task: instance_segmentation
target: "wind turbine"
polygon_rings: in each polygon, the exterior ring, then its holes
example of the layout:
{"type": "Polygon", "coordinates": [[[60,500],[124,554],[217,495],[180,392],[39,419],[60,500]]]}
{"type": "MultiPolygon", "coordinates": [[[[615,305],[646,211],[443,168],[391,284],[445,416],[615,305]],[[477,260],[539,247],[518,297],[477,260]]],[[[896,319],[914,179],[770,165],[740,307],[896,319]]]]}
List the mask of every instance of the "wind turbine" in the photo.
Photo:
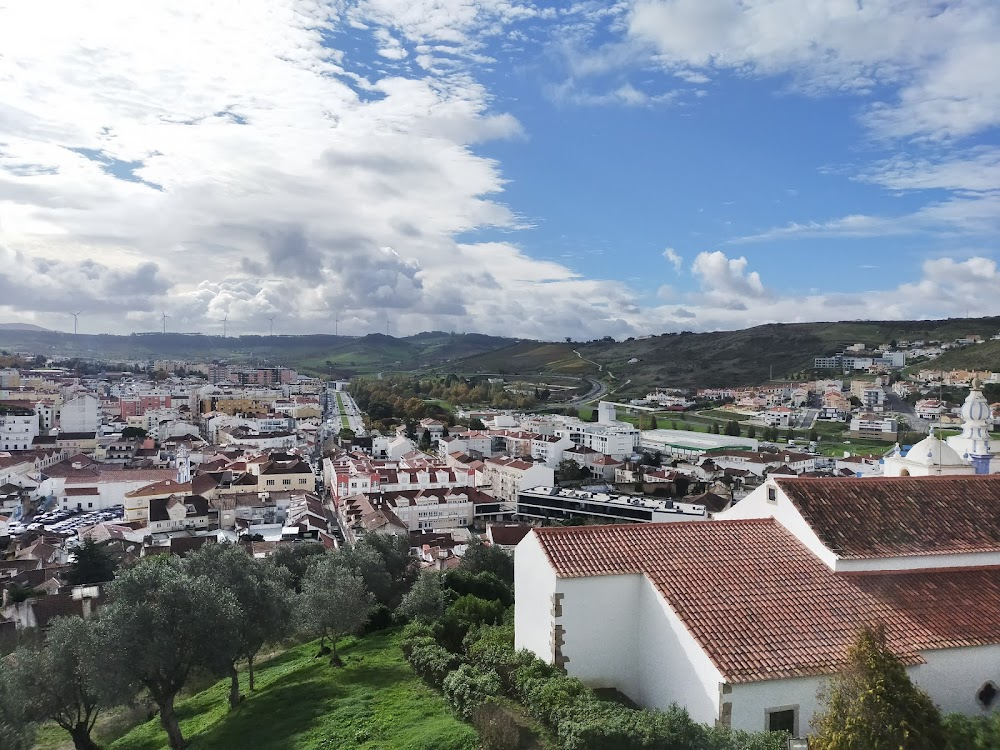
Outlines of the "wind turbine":
{"type": "Polygon", "coordinates": [[[78,317],[82,311],[79,311],[75,313],[70,313],[74,318],[74,335],[76,335],[78,331],[78,317]]]}
{"type": "Polygon", "coordinates": [[[335,316],[335,336],[339,336],[339,314],[338,314],[336,315],[335,316]]]}
{"type": "Polygon", "coordinates": [[[223,338],[227,337],[228,312],[225,317],[219,322],[223,322],[224,327],[224,331],[223,338]]]}
{"type": "Polygon", "coordinates": [[[386,325],[386,335],[388,338],[389,334],[389,318],[388,313],[385,313],[386,325]]]}
{"type": "Polygon", "coordinates": [[[273,323],[275,319],[276,315],[271,317],[267,318],[269,321],[270,331],[269,335],[273,336],[273,323]]]}
{"type": "Polygon", "coordinates": [[[171,316],[169,316],[164,312],[162,312],[161,317],[162,327],[162,331],[165,335],[166,329],[166,320],[171,316]]]}

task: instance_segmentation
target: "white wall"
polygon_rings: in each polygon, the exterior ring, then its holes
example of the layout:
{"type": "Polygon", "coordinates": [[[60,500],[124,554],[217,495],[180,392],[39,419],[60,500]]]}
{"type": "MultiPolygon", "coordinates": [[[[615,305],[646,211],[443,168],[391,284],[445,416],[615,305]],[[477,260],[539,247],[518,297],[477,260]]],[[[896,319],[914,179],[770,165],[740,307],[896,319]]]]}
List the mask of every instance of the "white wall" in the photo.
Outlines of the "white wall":
{"type": "Polygon", "coordinates": [[[516,547],[514,552],[515,566],[515,649],[527,649],[547,663],[552,663],[553,655],[550,641],[553,625],[551,597],[556,591],[557,581],[556,576],[541,548],[534,533],[530,532],[516,547]]]}
{"type": "Polygon", "coordinates": [[[695,721],[712,725],[719,716],[719,690],[722,679],[720,673],[649,579],[643,576],[639,594],[639,609],[637,615],[637,639],[645,645],[638,666],[639,676],[637,693],[632,698],[642,706],[665,709],[672,703],[683,705],[695,721]]]}
{"type": "Polygon", "coordinates": [[[732,685],[732,693],[727,697],[732,703],[731,728],[757,732],[766,730],[767,710],[798,706],[798,736],[805,736],[810,730],[810,722],[820,706],[818,694],[828,680],[828,676],[817,676],[732,685]]]}
{"type": "Polygon", "coordinates": [[[567,673],[593,687],[615,687],[635,701],[638,695],[640,680],[639,669],[645,654],[646,643],[638,639],[637,619],[640,592],[647,579],[640,574],[560,579],[557,586],[564,595],[562,602],[562,616],[555,621],[565,629],[563,655],[568,658],[567,673]]]}
{"type": "MultiPolygon", "coordinates": [[[[928,651],[922,653],[928,663],[909,667],[907,671],[913,681],[925,689],[943,713],[956,712],[971,715],[984,715],[990,713],[979,706],[976,695],[988,680],[1000,685],[1000,644],[966,648],[928,651]]],[[[994,702],[993,712],[1000,710],[1000,702],[994,702]]]]}

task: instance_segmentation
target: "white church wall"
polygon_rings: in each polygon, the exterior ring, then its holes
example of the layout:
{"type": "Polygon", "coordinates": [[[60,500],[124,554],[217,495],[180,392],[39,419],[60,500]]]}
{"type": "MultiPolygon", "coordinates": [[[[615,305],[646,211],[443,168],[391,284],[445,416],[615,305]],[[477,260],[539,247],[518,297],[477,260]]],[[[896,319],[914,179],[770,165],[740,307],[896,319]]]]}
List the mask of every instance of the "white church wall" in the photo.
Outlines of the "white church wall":
{"type": "MultiPolygon", "coordinates": [[[[913,681],[925,690],[944,713],[955,712],[970,715],[985,715],[991,712],[978,703],[976,695],[986,683],[991,681],[1000,688],[1000,644],[975,647],[937,650],[922,652],[927,663],[909,667],[907,670],[913,681]]],[[[990,707],[993,712],[1000,711],[1000,698],[990,707]]]]}
{"type": "Polygon", "coordinates": [[[646,655],[647,645],[644,640],[639,639],[636,625],[640,591],[646,578],[642,574],[559,579],[559,591],[565,595],[562,601],[562,616],[555,621],[564,628],[563,655],[568,658],[567,673],[593,687],[614,687],[634,700],[639,691],[639,666],[646,655]]]}
{"type": "Polygon", "coordinates": [[[797,717],[796,736],[806,736],[811,729],[811,721],[821,706],[818,694],[829,678],[825,676],[817,676],[749,683],[735,684],[731,686],[732,715],[730,727],[741,730],[759,732],[768,729],[768,712],[795,708],[797,717]]]}
{"type": "Polygon", "coordinates": [[[695,721],[712,725],[719,717],[719,694],[722,678],[718,670],[649,579],[644,577],[640,588],[637,638],[643,645],[643,652],[639,662],[638,693],[631,698],[644,707],[666,709],[672,702],[684,706],[695,721]]]}
{"type": "Polygon", "coordinates": [[[879,558],[855,559],[851,560],[839,559],[836,565],[837,572],[853,573],[858,572],[901,571],[988,566],[1000,566],[1000,552],[984,552],[980,553],[970,553],[927,555],[919,555],[879,558]]]}
{"type": "Polygon", "coordinates": [[[553,623],[552,608],[552,596],[556,592],[557,578],[534,534],[530,532],[515,548],[515,649],[527,649],[547,663],[553,663],[553,652],[551,641],[553,623]]]}

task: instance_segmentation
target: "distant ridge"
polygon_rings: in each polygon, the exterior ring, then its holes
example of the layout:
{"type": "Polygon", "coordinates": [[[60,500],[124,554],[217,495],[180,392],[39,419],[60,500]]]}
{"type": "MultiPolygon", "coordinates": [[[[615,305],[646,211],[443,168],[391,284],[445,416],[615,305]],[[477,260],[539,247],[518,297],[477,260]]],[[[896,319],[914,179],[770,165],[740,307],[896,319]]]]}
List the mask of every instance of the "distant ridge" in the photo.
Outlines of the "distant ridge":
{"type": "Polygon", "coordinates": [[[50,329],[32,324],[15,322],[13,323],[0,323],[0,330],[15,331],[25,331],[46,332],[50,332],[50,329]]]}

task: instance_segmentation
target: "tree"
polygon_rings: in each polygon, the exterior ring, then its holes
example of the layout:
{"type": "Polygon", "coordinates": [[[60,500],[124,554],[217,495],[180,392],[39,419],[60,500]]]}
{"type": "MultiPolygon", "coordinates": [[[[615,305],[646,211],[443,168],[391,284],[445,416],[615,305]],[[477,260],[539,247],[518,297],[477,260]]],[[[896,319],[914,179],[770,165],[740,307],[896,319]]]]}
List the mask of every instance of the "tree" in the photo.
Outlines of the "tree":
{"type": "Polygon", "coordinates": [[[925,692],[912,684],[900,659],[888,649],[885,627],[881,626],[863,628],[849,651],[847,668],[831,682],[826,691],[826,709],[812,721],[816,731],[810,746],[823,750],[935,750],[948,746],[939,710],[925,692]]]}
{"type": "Polygon", "coordinates": [[[116,562],[109,553],[106,546],[100,545],[91,539],[87,539],[76,551],[75,560],[68,574],[67,580],[70,585],[81,585],[107,582],[113,579],[117,566],[116,562]]]}
{"type": "Polygon", "coordinates": [[[418,445],[419,449],[425,451],[429,450],[431,446],[431,435],[429,429],[425,428],[420,438],[418,445]]]}
{"type": "Polygon", "coordinates": [[[816,442],[819,440],[819,436],[818,432],[815,428],[810,429],[808,437],[811,442],[816,442]]]}
{"type": "Polygon", "coordinates": [[[492,573],[499,579],[509,585],[513,585],[514,575],[514,564],[513,557],[498,546],[486,544],[474,536],[460,563],[460,569],[474,574],[484,572],[492,573]]]}
{"type": "Polygon", "coordinates": [[[52,721],[70,734],[76,750],[94,750],[98,747],[91,737],[94,725],[102,710],[128,701],[136,692],[120,672],[104,668],[103,651],[107,646],[101,639],[96,621],[86,621],[78,617],[60,617],[53,620],[42,647],[28,648],[22,647],[9,657],[5,670],[9,672],[9,688],[23,704],[26,716],[33,722],[52,721]]]}
{"type": "Polygon", "coordinates": [[[347,427],[343,427],[338,434],[338,438],[343,441],[351,441],[356,437],[356,433],[351,429],[347,427]]]}
{"type": "Polygon", "coordinates": [[[795,436],[794,432],[790,427],[788,430],[787,428],[785,435],[785,439],[786,441],[790,441],[794,440],[795,436]]]}
{"type": "Polygon", "coordinates": [[[123,440],[131,439],[134,438],[139,440],[143,440],[147,437],[147,433],[144,429],[137,427],[125,427],[122,431],[121,436],[123,440]]]}
{"type": "Polygon", "coordinates": [[[288,574],[285,580],[289,588],[297,593],[301,593],[301,582],[310,564],[315,558],[326,553],[325,547],[320,542],[304,542],[291,545],[284,544],[279,545],[269,560],[271,564],[277,568],[283,568],[288,574]]]}
{"type": "Polygon", "coordinates": [[[399,616],[411,620],[429,622],[439,619],[445,611],[445,598],[441,580],[441,576],[438,572],[432,571],[421,574],[411,589],[405,595],[396,611],[399,616]]]}
{"type": "Polygon", "coordinates": [[[104,637],[103,658],[113,663],[109,667],[143,685],[160,710],[160,721],[172,750],[181,750],[185,745],[174,707],[175,698],[195,669],[205,669],[220,674],[225,672],[230,643],[237,638],[240,609],[233,595],[204,577],[192,575],[185,570],[179,557],[155,556],[143,560],[134,567],[121,573],[108,589],[112,601],[101,610],[104,637]]]}
{"type": "Polygon", "coordinates": [[[449,437],[450,435],[447,423],[442,429],[442,437],[449,437]]]}
{"type": "Polygon", "coordinates": [[[475,417],[469,420],[469,426],[468,424],[470,430],[484,430],[485,426],[481,419],[475,417]]]}
{"type": "Polygon", "coordinates": [[[747,438],[756,438],[756,427],[752,424],[747,427],[747,438]]]}
{"type": "Polygon", "coordinates": [[[557,472],[560,479],[564,481],[575,481],[584,478],[586,475],[583,468],[573,459],[568,458],[560,461],[557,468],[557,472]]]}
{"type": "Polygon", "coordinates": [[[412,440],[416,438],[416,424],[415,420],[411,418],[407,418],[404,422],[405,428],[405,435],[408,439],[412,440]]]}
{"type": "Polygon", "coordinates": [[[655,414],[650,414],[650,422],[649,429],[652,430],[658,429],[658,423],[655,414]]]}
{"type": "Polygon", "coordinates": [[[37,725],[28,718],[27,711],[28,707],[14,684],[13,675],[13,670],[5,666],[0,671],[0,748],[7,750],[30,750],[34,747],[37,725]]]}
{"type": "MultiPolygon", "coordinates": [[[[396,607],[403,596],[419,577],[420,571],[415,559],[410,556],[409,538],[390,535],[372,534],[364,537],[355,545],[355,549],[371,548],[378,556],[381,569],[388,574],[390,585],[387,597],[379,602],[391,609],[396,607]]],[[[378,592],[370,589],[377,597],[378,592]]]]}
{"type": "Polygon", "coordinates": [[[229,591],[234,597],[241,611],[236,630],[236,635],[229,647],[230,707],[235,708],[239,702],[239,679],[236,662],[243,659],[247,662],[249,690],[254,691],[254,660],[265,645],[279,640],[288,632],[292,608],[292,598],[283,579],[283,571],[253,557],[242,547],[230,544],[206,545],[186,558],[184,564],[190,574],[211,579],[215,584],[229,591]]]}
{"type": "Polygon", "coordinates": [[[337,655],[337,639],[355,631],[363,626],[374,603],[373,595],[367,590],[361,577],[350,572],[335,555],[327,555],[315,559],[303,578],[301,597],[299,601],[299,621],[303,630],[321,638],[321,649],[325,648],[325,639],[330,638],[333,644],[333,654],[330,661],[331,665],[339,665],[340,661],[337,655]]]}

